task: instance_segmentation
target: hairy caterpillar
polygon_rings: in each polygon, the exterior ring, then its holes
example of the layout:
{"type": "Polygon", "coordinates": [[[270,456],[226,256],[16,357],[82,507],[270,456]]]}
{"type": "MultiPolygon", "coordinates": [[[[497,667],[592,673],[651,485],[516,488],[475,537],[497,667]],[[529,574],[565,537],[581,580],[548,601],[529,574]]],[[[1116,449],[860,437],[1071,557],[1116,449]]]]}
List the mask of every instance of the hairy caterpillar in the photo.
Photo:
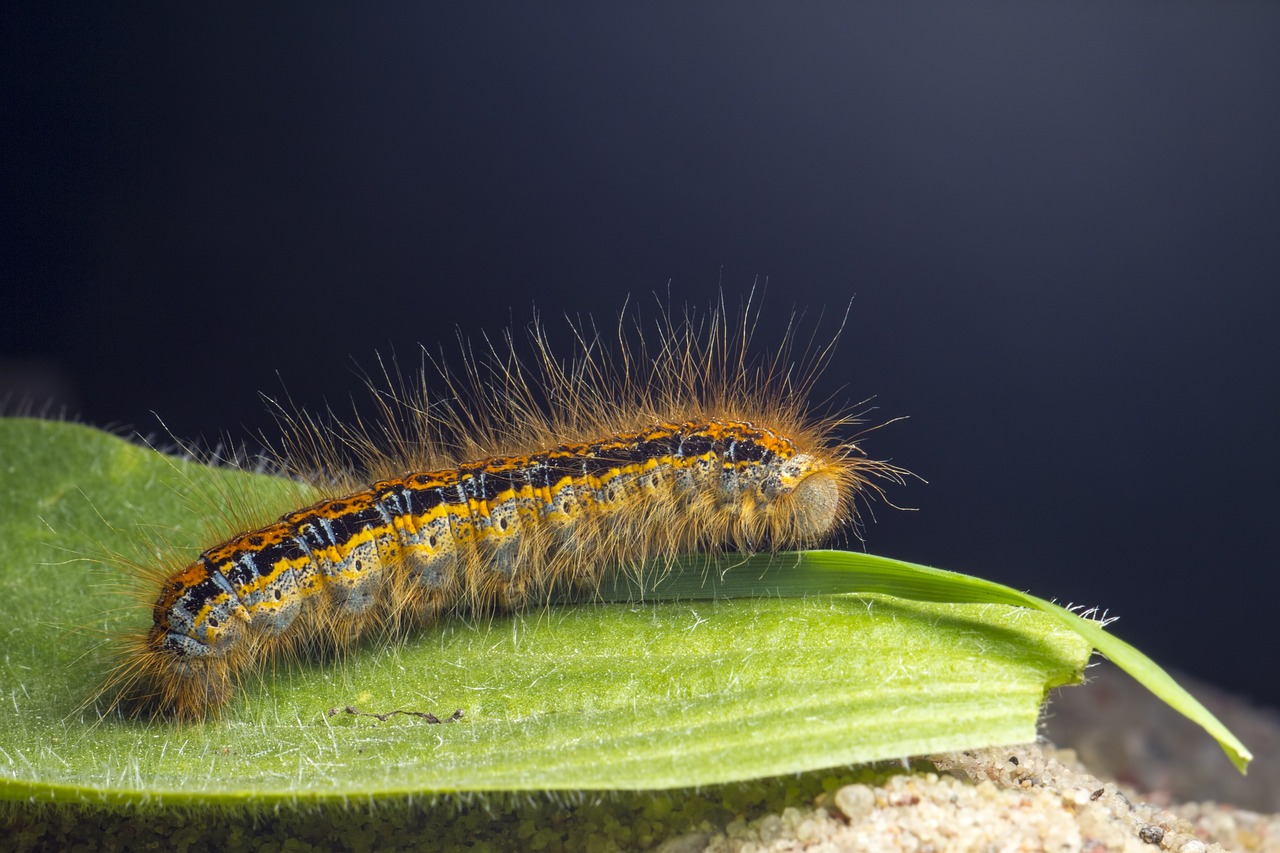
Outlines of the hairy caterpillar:
{"type": "Polygon", "coordinates": [[[857,518],[855,498],[880,490],[875,478],[900,479],[903,469],[867,458],[855,443],[839,443],[834,434],[854,418],[809,415],[804,399],[835,345],[811,346],[796,359],[794,325],[771,358],[753,358],[747,353],[759,311],[748,303],[735,323],[720,306],[704,316],[664,312],[649,334],[620,317],[615,347],[593,327],[571,324],[579,351],[569,362],[556,358],[541,323],[531,325],[532,367],[519,360],[510,335],[477,358],[464,342],[461,373],[450,372],[441,360],[428,359],[448,392],[442,399],[428,398],[426,375],[410,389],[383,365],[384,383],[369,383],[380,411],[377,425],[281,412],[285,433],[284,461],[295,476],[319,481],[323,499],[277,518],[257,520],[181,565],[151,569],[153,626],[130,639],[108,686],[133,709],[197,720],[220,710],[259,663],[317,647],[341,649],[374,630],[400,631],[426,623],[454,608],[514,608],[548,595],[554,586],[596,584],[606,566],[632,570],[690,551],[731,545],[742,551],[815,545],[857,518]]]}

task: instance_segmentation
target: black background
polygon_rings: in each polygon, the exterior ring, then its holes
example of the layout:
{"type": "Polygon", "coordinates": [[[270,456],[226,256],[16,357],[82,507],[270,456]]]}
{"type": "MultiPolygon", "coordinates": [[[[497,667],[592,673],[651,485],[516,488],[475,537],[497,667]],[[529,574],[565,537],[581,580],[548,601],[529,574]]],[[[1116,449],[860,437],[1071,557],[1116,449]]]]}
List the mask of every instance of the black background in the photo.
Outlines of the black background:
{"type": "Polygon", "coordinates": [[[1280,5],[1145,3],[1010,4],[447,5],[219,7],[215,13],[172,3],[74,12],[6,4],[3,14],[3,380],[12,398],[55,398],[88,423],[131,427],[194,439],[272,429],[257,394],[286,388],[304,409],[344,399],[359,387],[350,361],[510,325],[532,314],[590,313],[609,323],[627,295],[705,304],[722,288],[730,304],[767,279],[765,342],[775,340],[792,305],[853,314],[823,389],[856,401],[875,394],[879,417],[906,416],[867,445],[928,478],[892,495],[919,512],[881,511],[866,533],[870,551],[978,574],[1061,601],[1104,605],[1121,618],[1114,630],[1160,660],[1277,706],[1275,670],[1280,346],[1280,5]]]}

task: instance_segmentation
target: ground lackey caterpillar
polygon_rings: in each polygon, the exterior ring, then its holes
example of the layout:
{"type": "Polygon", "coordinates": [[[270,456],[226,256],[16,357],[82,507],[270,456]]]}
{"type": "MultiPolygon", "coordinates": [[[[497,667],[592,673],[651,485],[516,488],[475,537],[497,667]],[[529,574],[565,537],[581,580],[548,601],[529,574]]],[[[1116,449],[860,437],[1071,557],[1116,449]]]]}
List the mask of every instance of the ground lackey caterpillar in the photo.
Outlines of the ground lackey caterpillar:
{"type": "Polygon", "coordinates": [[[592,586],[607,568],[636,571],[691,551],[733,547],[743,552],[812,546],[857,523],[856,499],[880,492],[877,479],[899,480],[902,469],[866,457],[857,445],[837,435],[858,420],[845,414],[812,415],[805,400],[817,375],[831,360],[834,342],[799,341],[794,322],[773,351],[756,350],[751,337],[760,312],[749,303],[732,319],[720,305],[704,313],[663,310],[650,326],[624,312],[615,331],[603,335],[591,324],[571,323],[577,352],[562,360],[539,321],[530,325],[528,358],[508,333],[500,344],[463,345],[460,370],[449,370],[441,358],[424,358],[424,376],[407,382],[386,366],[371,386],[380,417],[343,422],[281,409],[285,437],[281,460],[292,476],[313,481],[324,498],[273,520],[263,518],[180,564],[150,569],[154,625],[130,639],[107,689],[127,708],[183,719],[200,719],[221,710],[262,662],[322,649],[344,649],[368,634],[400,635],[458,608],[506,609],[545,599],[553,588],[592,586]]]}

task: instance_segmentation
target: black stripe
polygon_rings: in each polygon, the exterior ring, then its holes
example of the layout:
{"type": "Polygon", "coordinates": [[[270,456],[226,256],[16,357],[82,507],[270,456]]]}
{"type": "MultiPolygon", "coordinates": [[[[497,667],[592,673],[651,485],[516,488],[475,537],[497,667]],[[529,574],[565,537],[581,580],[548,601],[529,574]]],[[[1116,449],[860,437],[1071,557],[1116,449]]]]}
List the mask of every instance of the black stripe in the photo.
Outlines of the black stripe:
{"type": "Polygon", "coordinates": [[[545,474],[549,489],[566,477],[577,479],[581,477],[583,473],[582,458],[576,455],[570,456],[548,455],[545,464],[545,474]]]}
{"type": "Polygon", "coordinates": [[[551,469],[548,463],[548,457],[545,453],[530,457],[530,463],[525,472],[529,485],[535,490],[550,489],[554,484],[551,474],[551,469]]]}
{"type": "Polygon", "coordinates": [[[696,434],[682,436],[676,450],[672,455],[678,458],[689,458],[702,456],[713,451],[714,445],[713,440],[708,436],[696,434]]]}
{"type": "Polygon", "coordinates": [[[731,461],[740,462],[756,462],[765,459],[771,451],[755,441],[758,436],[739,438],[734,446],[733,455],[731,461]]]}
{"type": "Polygon", "coordinates": [[[413,516],[421,516],[426,515],[441,505],[444,501],[443,490],[437,487],[424,489],[406,489],[404,493],[409,511],[413,516]]]}
{"type": "Polygon", "coordinates": [[[365,529],[382,527],[385,523],[380,513],[373,506],[356,512],[351,512],[329,519],[336,540],[335,544],[345,543],[365,529]]]}

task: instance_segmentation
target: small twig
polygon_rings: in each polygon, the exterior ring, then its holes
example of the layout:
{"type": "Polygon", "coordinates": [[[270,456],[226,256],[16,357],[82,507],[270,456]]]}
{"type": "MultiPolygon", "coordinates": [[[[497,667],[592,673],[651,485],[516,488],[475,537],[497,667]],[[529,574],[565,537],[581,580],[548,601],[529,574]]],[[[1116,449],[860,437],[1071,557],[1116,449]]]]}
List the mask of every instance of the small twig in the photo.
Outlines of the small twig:
{"type": "Polygon", "coordinates": [[[463,718],[464,714],[463,709],[458,709],[446,719],[442,720],[432,713],[398,709],[387,713],[376,713],[362,711],[353,706],[347,706],[341,711],[337,708],[331,708],[326,712],[326,716],[330,717],[343,712],[352,715],[373,717],[384,723],[391,717],[400,714],[421,718],[429,724],[453,723],[463,718]]]}

